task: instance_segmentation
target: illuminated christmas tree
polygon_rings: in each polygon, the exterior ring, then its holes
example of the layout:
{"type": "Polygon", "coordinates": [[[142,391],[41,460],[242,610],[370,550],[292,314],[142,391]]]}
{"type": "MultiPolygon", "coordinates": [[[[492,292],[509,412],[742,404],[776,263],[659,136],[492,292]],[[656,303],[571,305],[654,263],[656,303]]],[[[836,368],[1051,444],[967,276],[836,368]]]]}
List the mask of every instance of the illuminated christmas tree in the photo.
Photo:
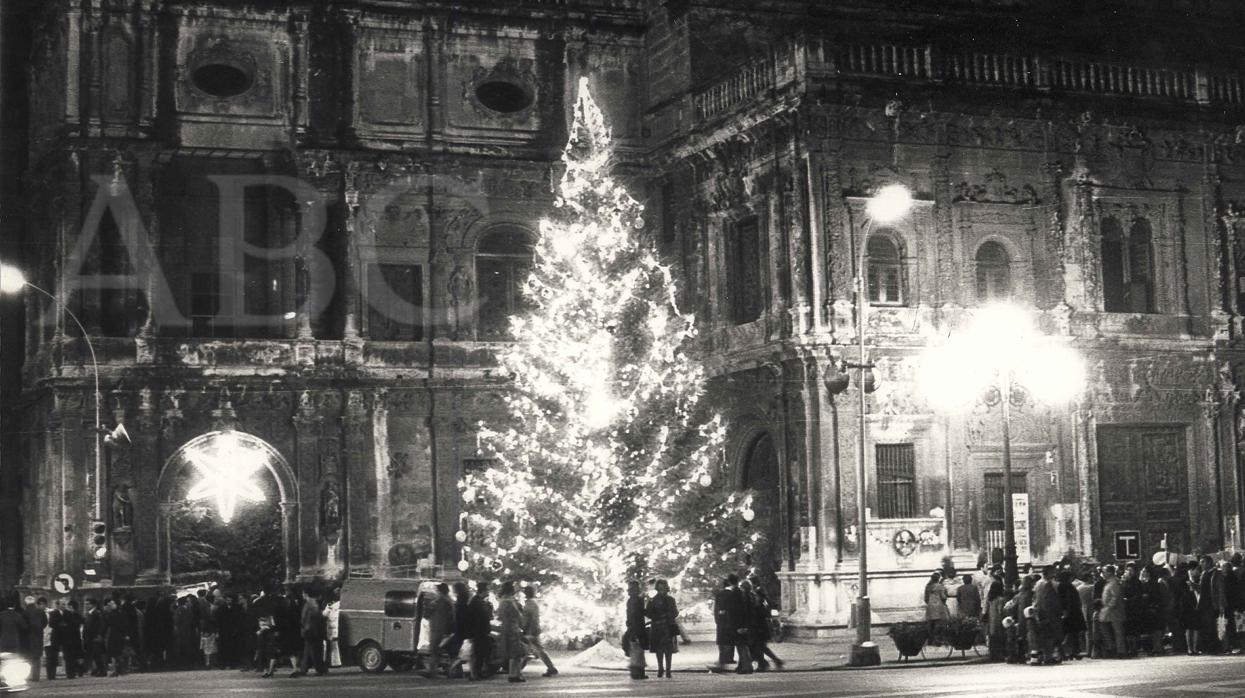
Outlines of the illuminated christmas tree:
{"type": "Polygon", "coordinates": [[[529,310],[511,319],[512,341],[498,357],[514,381],[506,401],[512,420],[505,428],[483,424],[482,449],[495,460],[488,469],[468,474],[460,484],[466,517],[458,538],[464,542],[461,569],[473,576],[531,580],[557,591],[561,610],[572,604],[588,615],[622,597],[626,579],[664,577],[685,591],[710,586],[722,573],[742,571],[761,536],[749,528],[751,495],[731,492],[722,456],[726,425],[702,403],[706,380],[697,355],[695,318],[678,310],[675,280],[641,236],[642,207],[610,176],[612,149],[609,130],[586,85],[582,78],[553,215],[541,223],[533,270],[523,289],[529,310]]]}

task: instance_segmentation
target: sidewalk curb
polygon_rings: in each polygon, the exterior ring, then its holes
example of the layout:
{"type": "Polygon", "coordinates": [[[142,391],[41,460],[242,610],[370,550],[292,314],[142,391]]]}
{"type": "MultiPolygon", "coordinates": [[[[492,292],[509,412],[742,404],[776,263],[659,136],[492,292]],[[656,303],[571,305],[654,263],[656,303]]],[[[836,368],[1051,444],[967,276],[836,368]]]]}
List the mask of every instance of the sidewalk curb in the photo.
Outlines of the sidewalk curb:
{"type": "MultiPolygon", "coordinates": [[[[854,667],[846,664],[840,665],[818,665],[810,667],[776,669],[763,672],[753,672],[764,674],[801,673],[844,671],[872,671],[893,669],[922,668],[984,664],[992,663],[988,657],[971,657],[958,659],[903,661],[894,660],[870,667],[854,667]]],[[[712,674],[735,675],[735,671],[712,672],[705,668],[682,668],[672,670],[673,673],[692,674],[712,674]]],[[[584,665],[580,668],[601,671],[614,671],[621,672],[628,671],[627,667],[611,667],[584,665]]]]}

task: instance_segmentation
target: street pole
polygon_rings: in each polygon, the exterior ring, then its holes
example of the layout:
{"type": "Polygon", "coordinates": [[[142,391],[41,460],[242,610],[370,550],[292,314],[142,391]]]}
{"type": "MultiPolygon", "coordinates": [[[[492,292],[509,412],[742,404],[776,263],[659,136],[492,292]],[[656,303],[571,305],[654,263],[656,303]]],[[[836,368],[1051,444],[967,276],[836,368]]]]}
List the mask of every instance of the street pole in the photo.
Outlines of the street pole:
{"type": "Polygon", "coordinates": [[[858,412],[858,430],[856,468],[857,484],[856,490],[858,566],[858,594],[856,602],[856,642],[852,645],[849,663],[853,666],[872,666],[881,664],[879,648],[871,639],[871,609],[868,584],[867,543],[867,470],[865,466],[867,412],[867,402],[865,386],[866,372],[870,367],[866,354],[866,343],[865,339],[867,300],[864,260],[871,220],[867,219],[862,229],[861,239],[857,257],[857,277],[856,281],[858,354],[857,372],[858,412]]]}
{"type": "Polygon", "coordinates": [[[1001,398],[1004,498],[1004,568],[1006,584],[1009,590],[1018,578],[1017,553],[1015,539],[1015,527],[1012,497],[1012,465],[1010,435],[1010,407],[1012,391],[1012,379],[1010,367],[1000,371],[1000,392],[1001,398]]]}

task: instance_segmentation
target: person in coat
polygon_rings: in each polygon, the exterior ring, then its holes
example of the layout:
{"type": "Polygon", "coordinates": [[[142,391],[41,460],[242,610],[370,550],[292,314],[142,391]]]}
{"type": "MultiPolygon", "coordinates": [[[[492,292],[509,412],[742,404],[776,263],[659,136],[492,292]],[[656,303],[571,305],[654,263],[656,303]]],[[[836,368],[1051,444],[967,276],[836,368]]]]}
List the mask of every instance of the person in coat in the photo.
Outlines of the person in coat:
{"type": "Polygon", "coordinates": [[[712,671],[721,673],[737,652],[739,656],[736,673],[749,674],[753,672],[748,636],[748,609],[745,597],[738,588],[739,580],[738,575],[730,574],[724,579],[723,586],[714,596],[714,609],[716,629],[716,640],[719,650],[718,662],[708,668],[712,671]]]}
{"type": "Polygon", "coordinates": [[[629,659],[630,676],[634,680],[647,679],[645,653],[648,647],[648,634],[646,630],[645,605],[639,582],[634,580],[628,582],[628,597],[626,606],[625,627],[625,635],[624,640],[629,659]]]}
{"type": "Polygon", "coordinates": [[[315,597],[315,593],[309,585],[302,589],[303,601],[300,611],[300,632],[303,643],[302,650],[297,668],[290,674],[290,678],[305,676],[312,667],[319,676],[327,673],[323,657],[323,642],[324,638],[323,617],[315,597]]]}
{"type": "Polygon", "coordinates": [[[449,586],[445,583],[438,583],[435,588],[437,594],[429,601],[424,613],[428,621],[429,633],[429,662],[423,673],[426,678],[433,678],[438,674],[445,644],[454,631],[454,609],[449,597],[449,586]]]}
{"type": "Polygon", "coordinates": [[[79,612],[77,603],[71,599],[62,607],[61,616],[60,636],[57,641],[61,648],[65,661],[67,678],[76,678],[83,675],[84,671],[83,662],[84,653],[82,636],[83,618],[79,612]]]}
{"type": "Polygon", "coordinates": [[[36,682],[40,680],[41,667],[44,654],[44,632],[48,625],[47,608],[47,599],[42,597],[37,600],[32,596],[27,596],[25,612],[27,623],[27,628],[24,646],[26,655],[31,666],[31,672],[30,681],[36,682]]]}
{"type": "MultiPolygon", "coordinates": [[[[58,666],[58,659],[63,651],[62,641],[64,633],[64,599],[56,599],[47,611],[48,625],[45,631],[45,635],[48,639],[46,649],[44,662],[48,680],[55,680],[58,666]]],[[[69,667],[66,665],[66,672],[68,677],[69,667]]]]}
{"type": "Polygon", "coordinates": [[[523,607],[515,596],[514,582],[507,581],[502,584],[499,593],[499,603],[497,611],[500,627],[498,653],[508,661],[508,682],[513,683],[526,682],[521,673],[526,660],[527,652],[523,637],[523,607]]]}
{"type": "Polygon", "coordinates": [[[678,627],[677,622],[678,610],[674,598],[670,595],[668,582],[662,578],[655,582],[656,594],[649,600],[645,609],[645,615],[649,620],[649,649],[655,654],[658,668],[658,678],[671,678],[672,656],[677,650],[678,627]]]}
{"type": "Polygon", "coordinates": [[[85,611],[83,629],[83,642],[87,660],[91,670],[91,676],[101,677],[106,675],[105,630],[102,611],[99,607],[99,602],[94,598],[87,598],[85,602],[85,611]]]}
{"type": "Polygon", "coordinates": [[[750,648],[753,656],[758,661],[758,671],[769,670],[769,665],[767,658],[771,660],[777,668],[782,669],[785,663],[774,653],[769,644],[773,638],[770,622],[772,607],[768,599],[767,592],[757,579],[752,582],[753,590],[754,612],[753,621],[750,625],[750,632],[755,634],[750,648]]]}
{"type": "Polygon", "coordinates": [[[991,659],[997,661],[1006,660],[1006,627],[1003,619],[1009,616],[1005,610],[1006,599],[1004,582],[996,580],[992,582],[987,593],[985,608],[985,627],[987,638],[987,647],[991,659]]]}
{"type": "Polygon", "coordinates": [[[125,620],[115,598],[107,600],[102,616],[103,634],[103,644],[108,663],[108,676],[117,677],[123,672],[122,659],[127,641],[125,620]]]}
{"type": "Polygon", "coordinates": [[[1178,569],[1172,580],[1172,591],[1175,603],[1176,622],[1184,641],[1185,652],[1191,656],[1199,653],[1199,639],[1200,621],[1197,608],[1198,601],[1195,590],[1195,586],[1190,579],[1191,567],[1183,563],[1178,569]]]}
{"type": "Polygon", "coordinates": [[[0,613],[0,652],[13,653],[20,652],[25,642],[28,626],[25,614],[18,610],[17,598],[10,596],[5,601],[5,608],[0,613]]]}
{"type": "Polygon", "coordinates": [[[469,627],[469,611],[470,591],[468,585],[464,582],[454,582],[453,589],[455,594],[453,614],[453,633],[447,649],[448,654],[455,659],[447,670],[447,676],[454,676],[456,668],[460,670],[467,658],[462,655],[465,642],[468,638],[467,631],[469,627]]]}
{"type": "Polygon", "coordinates": [[[466,638],[472,642],[469,677],[474,681],[482,678],[485,669],[489,664],[492,652],[491,633],[491,626],[494,610],[489,598],[489,583],[485,581],[477,582],[475,594],[468,603],[466,638]]]}
{"type": "Polygon", "coordinates": [[[925,613],[925,620],[929,623],[930,636],[936,638],[941,637],[943,624],[950,618],[950,612],[947,605],[947,594],[946,589],[942,582],[943,578],[941,572],[933,572],[922,593],[921,600],[925,613]]]}
{"type": "Polygon", "coordinates": [[[1112,565],[1105,565],[1102,572],[1104,583],[1100,609],[1097,614],[1096,619],[1101,634],[1105,636],[1110,635],[1114,641],[1114,656],[1122,658],[1127,656],[1127,646],[1125,632],[1126,612],[1120,583],[1116,576],[1116,568],[1112,565]]]}
{"type": "Polygon", "coordinates": [[[1038,645],[1038,663],[1050,664],[1059,663],[1061,659],[1058,648],[1063,635],[1063,610],[1055,578],[1055,566],[1047,565],[1043,568],[1041,577],[1035,585],[1034,589],[1035,623],[1035,634],[1038,645]]]}
{"type": "Polygon", "coordinates": [[[1199,650],[1204,653],[1219,653],[1223,651],[1218,636],[1217,621],[1226,603],[1226,595],[1223,590],[1222,577],[1210,556],[1203,556],[1201,560],[1200,576],[1198,582],[1198,602],[1197,607],[1200,623],[1199,650]],[[1220,576],[1220,583],[1216,583],[1216,576],[1220,576]]]}
{"type": "Polygon", "coordinates": [[[1061,653],[1063,657],[1081,660],[1081,637],[1087,628],[1081,602],[1080,592],[1075,584],[1072,572],[1066,569],[1059,572],[1057,577],[1056,590],[1061,611],[1059,626],[1062,643],[1061,653]]]}
{"type": "Polygon", "coordinates": [[[553,677],[559,673],[553,664],[548,654],[542,646],[541,639],[540,606],[536,599],[536,590],[534,586],[529,585],[522,589],[525,597],[524,606],[524,637],[529,649],[547,666],[543,677],[553,677]]]}
{"type": "Polygon", "coordinates": [[[958,609],[958,615],[965,618],[979,619],[982,615],[982,600],[979,589],[972,575],[967,574],[962,577],[962,584],[956,594],[958,609]]]}

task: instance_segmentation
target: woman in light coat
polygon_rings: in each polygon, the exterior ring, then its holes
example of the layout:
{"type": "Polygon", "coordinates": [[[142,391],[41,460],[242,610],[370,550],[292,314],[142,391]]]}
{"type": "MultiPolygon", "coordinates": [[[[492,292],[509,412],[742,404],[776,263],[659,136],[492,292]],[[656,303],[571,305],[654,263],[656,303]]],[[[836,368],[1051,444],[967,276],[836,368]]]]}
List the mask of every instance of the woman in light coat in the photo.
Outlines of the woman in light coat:
{"type": "Polygon", "coordinates": [[[325,605],[324,610],[328,656],[328,665],[333,668],[341,667],[341,658],[339,642],[340,599],[338,590],[334,590],[329,597],[329,602],[325,605]]]}
{"type": "Polygon", "coordinates": [[[525,682],[521,675],[527,652],[523,640],[523,622],[524,614],[522,605],[516,600],[513,582],[507,581],[500,588],[497,614],[501,624],[497,649],[499,656],[508,660],[509,683],[525,682]]]}
{"type": "Polygon", "coordinates": [[[922,597],[922,602],[925,608],[925,618],[929,624],[931,637],[939,637],[941,632],[941,625],[951,617],[947,604],[947,592],[945,587],[942,583],[942,573],[934,572],[924,589],[922,597]]]}

